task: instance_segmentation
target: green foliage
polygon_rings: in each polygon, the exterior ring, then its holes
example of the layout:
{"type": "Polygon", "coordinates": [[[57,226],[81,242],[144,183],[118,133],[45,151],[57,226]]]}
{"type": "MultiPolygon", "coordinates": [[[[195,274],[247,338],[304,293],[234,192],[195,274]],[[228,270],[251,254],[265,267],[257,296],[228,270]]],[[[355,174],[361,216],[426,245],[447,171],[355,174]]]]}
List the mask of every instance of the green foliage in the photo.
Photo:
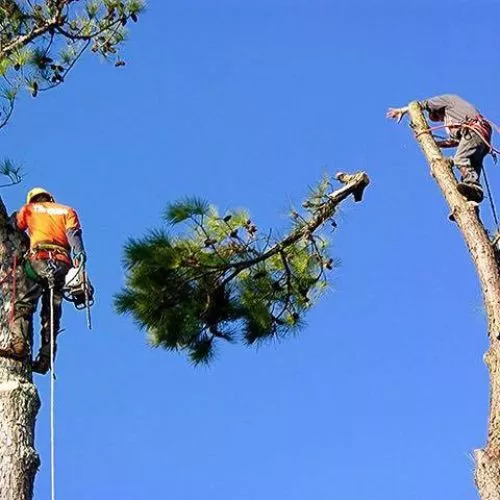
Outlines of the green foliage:
{"type": "Polygon", "coordinates": [[[0,161],[0,175],[5,176],[9,181],[5,184],[0,184],[0,188],[9,187],[13,185],[18,184],[22,181],[23,177],[22,166],[16,165],[9,159],[5,159],[2,161],[0,161]]]}
{"type": "Polygon", "coordinates": [[[0,0],[0,75],[4,80],[2,96],[4,103],[0,111],[0,128],[6,124],[12,113],[16,96],[21,88],[26,88],[33,97],[64,82],[69,72],[88,48],[120,67],[125,64],[119,53],[126,36],[126,27],[129,21],[136,22],[144,9],[144,2],[140,0],[51,0],[27,1],[0,0]]]}
{"type": "Polygon", "coordinates": [[[188,198],[188,199],[170,204],[167,208],[164,214],[165,219],[172,224],[176,224],[184,221],[192,217],[208,215],[210,208],[209,204],[204,200],[197,198],[188,198]]]}
{"type": "Polygon", "coordinates": [[[147,330],[152,345],[172,350],[185,350],[193,363],[207,363],[213,359],[216,338],[232,342],[241,341],[248,345],[271,339],[280,339],[298,331],[303,324],[304,314],[318,299],[327,287],[327,273],[334,265],[327,251],[328,244],[321,230],[325,223],[332,220],[336,206],[329,195],[332,189],[329,179],[325,178],[303,204],[307,214],[302,215],[296,210],[291,210],[292,230],[286,237],[280,238],[272,231],[263,234],[245,211],[229,211],[220,216],[216,208],[197,198],[189,198],[170,204],[165,211],[163,217],[169,228],[152,231],[142,238],[130,239],[125,248],[124,265],[126,272],[126,284],[115,300],[117,311],[122,314],[130,314],[141,328],[147,330]]]}

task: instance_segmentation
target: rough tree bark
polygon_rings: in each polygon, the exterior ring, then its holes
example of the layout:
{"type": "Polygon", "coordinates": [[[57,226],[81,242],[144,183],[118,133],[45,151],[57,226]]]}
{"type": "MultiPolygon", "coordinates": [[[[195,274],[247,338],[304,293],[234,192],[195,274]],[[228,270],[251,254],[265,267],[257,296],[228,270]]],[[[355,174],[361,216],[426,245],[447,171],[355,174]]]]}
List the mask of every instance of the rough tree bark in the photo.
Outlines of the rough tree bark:
{"type": "Polygon", "coordinates": [[[34,480],[39,464],[39,459],[34,447],[34,429],[36,417],[40,404],[36,388],[32,381],[31,367],[32,325],[32,311],[16,305],[12,316],[12,297],[15,290],[15,298],[26,292],[28,282],[21,264],[23,256],[27,249],[27,237],[10,226],[5,206],[0,198],[0,278],[1,282],[0,311],[0,349],[9,349],[11,342],[11,333],[13,324],[27,318],[30,326],[27,332],[24,331],[26,344],[29,348],[28,356],[22,361],[0,356],[0,500],[32,500],[34,480]],[[15,257],[19,264],[14,267],[15,257]]]}
{"type": "Polygon", "coordinates": [[[409,114],[417,139],[430,166],[432,175],[440,187],[466,243],[477,271],[481,286],[487,315],[490,346],[484,358],[490,374],[490,405],[488,427],[488,439],[485,449],[475,450],[476,469],[475,480],[482,500],[500,500],[500,329],[500,276],[496,253],[474,205],[463,198],[457,190],[457,183],[449,162],[443,155],[433,138],[418,102],[412,102],[409,107],[409,114]]]}

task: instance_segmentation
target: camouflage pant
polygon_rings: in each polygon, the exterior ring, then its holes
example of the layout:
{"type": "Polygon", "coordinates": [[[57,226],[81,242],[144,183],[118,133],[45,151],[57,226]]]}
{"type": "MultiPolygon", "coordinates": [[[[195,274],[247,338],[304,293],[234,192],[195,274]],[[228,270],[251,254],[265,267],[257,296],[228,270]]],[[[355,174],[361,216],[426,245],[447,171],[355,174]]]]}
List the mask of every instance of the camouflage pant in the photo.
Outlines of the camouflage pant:
{"type": "Polygon", "coordinates": [[[64,279],[70,267],[67,263],[59,261],[53,261],[54,268],[52,269],[47,260],[31,260],[30,263],[33,270],[40,277],[39,281],[30,280],[26,292],[18,296],[15,301],[15,317],[11,329],[13,338],[21,339],[29,343],[33,333],[32,316],[36,310],[39,299],[42,298],[41,313],[41,343],[42,349],[50,345],[51,328],[50,327],[51,315],[50,290],[47,276],[52,272],[54,277],[53,306],[54,330],[55,336],[59,332],[62,313],[62,307],[64,279]]]}
{"type": "Polygon", "coordinates": [[[461,137],[453,161],[455,166],[460,170],[462,182],[471,183],[478,183],[485,156],[489,153],[489,148],[478,134],[468,129],[461,130],[461,137]]]}

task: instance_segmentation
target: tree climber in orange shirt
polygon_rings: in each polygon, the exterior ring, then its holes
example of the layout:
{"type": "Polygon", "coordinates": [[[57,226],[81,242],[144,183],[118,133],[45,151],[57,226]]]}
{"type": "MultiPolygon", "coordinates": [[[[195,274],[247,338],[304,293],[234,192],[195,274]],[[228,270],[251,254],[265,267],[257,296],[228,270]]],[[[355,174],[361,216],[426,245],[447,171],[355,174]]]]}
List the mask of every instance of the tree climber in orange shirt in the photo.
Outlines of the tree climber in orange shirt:
{"type": "MultiPolygon", "coordinates": [[[[53,196],[43,188],[34,188],[28,193],[26,203],[16,215],[16,225],[19,230],[27,230],[30,238],[30,249],[25,264],[27,273],[32,281],[25,295],[15,301],[34,312],[40,297],[42,297],[41,318],[41,345],[39,353],[32,366],[34,372],[45,374],[49,370],[50,364],[51,321],[50,282],[53,278],[53,325],[54,337],[59,331],[62,312],[63,289],[66,275],[72,265],[76,267],[84,264],[86,259],[79,220],[76,212],[73,208],[56,203],[53,196]]],[[[12,339],[26,339],[31,325],[27,318],[13,323],[12,339]]],[[[54,339],[54,354],[56,348],[54,339]]]]}

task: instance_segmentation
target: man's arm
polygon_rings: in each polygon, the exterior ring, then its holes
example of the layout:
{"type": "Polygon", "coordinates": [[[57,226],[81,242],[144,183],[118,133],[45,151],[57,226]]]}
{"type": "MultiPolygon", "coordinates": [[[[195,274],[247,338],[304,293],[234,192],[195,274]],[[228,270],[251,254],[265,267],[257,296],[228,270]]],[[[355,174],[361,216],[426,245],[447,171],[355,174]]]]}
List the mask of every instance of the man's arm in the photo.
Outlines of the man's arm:
{"type": "Polygon", "coordinates": [[[386,115],[387,118],[394,119],[399,123],[405,114],[407,114],[408,110],[408,106],[404,106],[406,107],[396,108],[389,108],[386,115]]]}
{"type": "Polygon", "coordinates": [[[450,105],[450,94],[445,94],[436,96],[420,101],[419,102],[420,106],[425,110],[430,111],[438,111],[443,109],[450,105]]]}
{"type": "MultiPolygon", "coordinates": [[[[423,110],[430,111],[437,111],[442,109],[449,105],[449,101],[450,95],[446,94],[425,99],[421,101],[418,101],[423,110]]],[[[386,117],[391,119],[395,119],[399,123],[403,117],[408,111],[408,106],[398,108],[389,108],[386,117]]]]}
{"type": "Polygon", "coordinates": [[[75,211],[72,209],[67,217],[66,224],[66,233],[68,240],[68,242],[73,252],[73,254],[79,265],[82,259],[84,263],[86,260],[86,255],[83,243],[82,232],[79,220],[77,215],[75,211]]]}
{"type": "Polygon", "coordinates": [[[66,231],[67,238],[70,245],[74,254],[75,255],[85,253],[84,247],[83,243],[82,232],[80,228],[71,228],[66,231]]]}

